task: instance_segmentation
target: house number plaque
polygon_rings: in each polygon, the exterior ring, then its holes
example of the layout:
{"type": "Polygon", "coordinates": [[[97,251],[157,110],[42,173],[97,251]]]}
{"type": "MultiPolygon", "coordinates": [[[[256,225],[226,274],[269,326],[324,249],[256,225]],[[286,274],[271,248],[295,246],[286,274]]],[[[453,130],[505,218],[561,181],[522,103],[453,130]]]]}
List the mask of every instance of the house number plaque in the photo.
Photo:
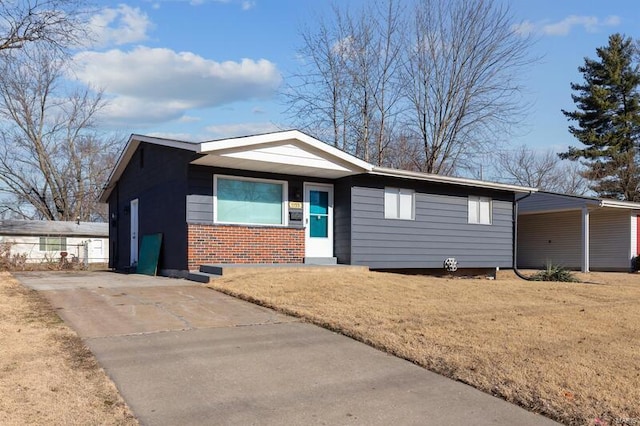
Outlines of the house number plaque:
{"type": "Polygon", "coordinates": [[[289,208],[292,209],[302,209],[302,202],[295,202],[291,201],[290,203],[289,201],[289,208]]]}

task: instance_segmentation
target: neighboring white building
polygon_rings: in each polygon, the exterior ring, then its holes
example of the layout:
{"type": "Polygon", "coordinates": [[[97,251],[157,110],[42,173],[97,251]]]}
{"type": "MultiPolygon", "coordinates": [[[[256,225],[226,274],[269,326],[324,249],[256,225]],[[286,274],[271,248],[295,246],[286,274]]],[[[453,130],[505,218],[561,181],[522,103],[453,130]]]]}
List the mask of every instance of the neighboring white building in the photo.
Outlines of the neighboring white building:
{"type": "Polygon", "coordinates": [[[640,203],[628,202],[590,197],[560,194],[540,191],[524,198],[518,204],[517,263],[518,267],[524,269],[535,269],[544,268],[547,263],[584,271],[630,271],[632,259],[640,253],[639,223],[640,203]]]}
{"type": "Polygon", "coordinates": [[[0,225],[0,243],[10,243],[11,254],[26,254],[28,262],[40,262],[44,260],[59,260],[62,253],[66,253],[68,262],[77,258],[79,262],[88,263],[108,263],[108,223],[102,223],[25,220],[1,220],[0,225]]]}

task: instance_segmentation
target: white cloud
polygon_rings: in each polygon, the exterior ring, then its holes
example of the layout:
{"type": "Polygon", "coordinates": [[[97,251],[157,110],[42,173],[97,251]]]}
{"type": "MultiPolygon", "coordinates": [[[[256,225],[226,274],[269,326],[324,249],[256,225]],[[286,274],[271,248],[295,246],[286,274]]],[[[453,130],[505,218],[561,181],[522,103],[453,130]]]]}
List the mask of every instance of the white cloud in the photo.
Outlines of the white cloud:
{"type": "Polygon", "coordinates": [[[102,88],[111,99],[110,104],[106,110],[107,120],[121,122],[154,123],[181,118],[190,109],[219,107],[233,102],[269,98],[274,94],[281,81],[281,75],[274,63],[263,59],[259,60],[243,59],[238,62],[232,61],[218,62],[207,59],[190,52],[176,52],[169,49],[144,47],[140,46],[128,52],[116,49],[105,52],[83,52],[74,57],[76,68],[74,76],[86,84],[102,88]]]}
{"type": "Polygon", "coordinates": [[[291,130],[281,128],[270,122],[245,122],[243,123],[237,123],[216,125],[212,125],[199,130],[195,133],[173,132],[146,132],[145,134],[149,136],[191,142],[198,142],[216,140],[242,136],[261,134],[286,130],[291,130]]]}
{"type": "Polygon", "coordinates": [[[153,25],[147,15],[138,8],[133,8],[125,4],[121,4],[116,8],[104,8],[90,19],[90,44],[96,46],[123,45],[143,41],[148,38],[147,32],[153,27],[153,25]]]}
{"type": "Polygon", "coordinates": [[[574,15],[570,15],[560,21],[551,23],[544,21],[534,23],[530,21],[524,21],[521,23],[513,26],[514,32],[524,36],[534,33],[538,33],[542,35],[553,36],[566,36],[576,27],[582,27],[587,32],[594,33],[605,27],[611,27],[619,25],[621,21],[619,17],[614,15],[602,19],[594,16],[574,15]]]}
{"type": "Polygon", "coordinates": [[[581,16],[571,15],[559,22],[545,25],[541,29],[542,33],[546,35],[559,36],[563,36],[569,34],[573,27],[577,26],[581,26],[588,32],[593,32],[598,28],[599,22],[598,17],[588,16],[581,16]]]}
{"type": "Polygon", "coordinates": [[[212,125],[205,128],[205,130],[209,136],[207,138],[214,139],[227,138],[241,136],[253,135],[279,131],[284,130],[270,122],[247,122],[245,123],[241,123],[217,125],[212,125]]]}
{"type": "Polygon", "coordinates": [[[198,138],[193,135],[189,133],[162,132],[150,132],[144,134],[153,137],[168,139],[187,142],[199,142],[203,139],[198,138]]]}
{"type": "Polygon", "coordinates": [[[522,23],[516,24],[512,26],[512,30],[516,33],[522,36],[527,36],[534,32],[535,32],[536,28],[535,24],[529,21],[523,21],[522,23]]]}
{"type": "Polygon", "coordinates": [[[255,1],[245,0],[241,3],[242,10],[246,11],[252,9],[254,6],[255,8],[256,3],[255,1]]]}
{"type": "Polygon", "coordinates": [[[180,117],[179,122],[184,123],[191,123],[200,122],[202,119],[200,117],[196,117],[184,115],[185,116],[180,117]]]}
{"type": "Polygon", "coordinates": [[[159,8],[160,3],[167,2],[186,2],[192,6],[200,6],[204,4],[215,3],[225,5],[239,5],[243,11],[251,10],[256,6],[257,2],[256,0],[158,0],[154,5],[154,9],[157,4],[159,8]]]}

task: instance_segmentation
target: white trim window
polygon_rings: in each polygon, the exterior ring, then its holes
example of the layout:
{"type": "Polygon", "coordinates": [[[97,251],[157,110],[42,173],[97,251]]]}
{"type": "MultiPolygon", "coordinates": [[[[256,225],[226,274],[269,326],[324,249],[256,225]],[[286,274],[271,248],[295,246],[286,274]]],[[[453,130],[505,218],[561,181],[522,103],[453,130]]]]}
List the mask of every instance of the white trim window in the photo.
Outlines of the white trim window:
{"type": "Polygon", "coordinates": [[[470,196],[468,198],[468,223],[473,224],[479,224],[490,225],[492,222],[492,199],[488,197],[470,196]]]}
{"type": "Polygon", "coordinates": [[[385,219],[415,220],[415,191],[408,189],[389,187],[385,187],[384,192],[384,215],[385,219]]]}
{"type": "Polygon", "coordinates": [[[43,252],[66,251],[67,249],[67,237],[58,237],[40,236],[39,239],[39,251],[43,252]]]}
{"type": "Polygon", "coordinates": [[[214,175],[214,223],[260,225],[286,225],[288,184],[284,181],[240,177],[236,176],[214,175]]]}

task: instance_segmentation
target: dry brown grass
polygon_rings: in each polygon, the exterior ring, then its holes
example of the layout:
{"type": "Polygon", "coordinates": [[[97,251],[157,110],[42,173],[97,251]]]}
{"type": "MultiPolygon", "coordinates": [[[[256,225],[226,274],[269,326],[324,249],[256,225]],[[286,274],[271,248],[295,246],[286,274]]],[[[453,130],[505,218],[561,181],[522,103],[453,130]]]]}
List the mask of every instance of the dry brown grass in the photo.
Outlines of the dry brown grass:
{"type": "Polygon", "coordinates": [[[628,274],[588,274],[587,279],[601,284],[529,282],[509,277],[497,280],[453,279],[353,271],[327,273],[315,270],[286,273],[258,271],[212,281],[211,287],[306,319],[357,339],[522,406],[568,424],[640,424],[640,276],[628,274]]]}
{"type": "Polygon", "coordinates": [[[112,383],[98,365],[91,353],[76,334],[63,324],[49,304],[34,291],[27,290],[7,273],[3,271],[0,275],[0,420],[1,425],[49,424],[64,425],[134,425],[138,424],[112,383]]]}

